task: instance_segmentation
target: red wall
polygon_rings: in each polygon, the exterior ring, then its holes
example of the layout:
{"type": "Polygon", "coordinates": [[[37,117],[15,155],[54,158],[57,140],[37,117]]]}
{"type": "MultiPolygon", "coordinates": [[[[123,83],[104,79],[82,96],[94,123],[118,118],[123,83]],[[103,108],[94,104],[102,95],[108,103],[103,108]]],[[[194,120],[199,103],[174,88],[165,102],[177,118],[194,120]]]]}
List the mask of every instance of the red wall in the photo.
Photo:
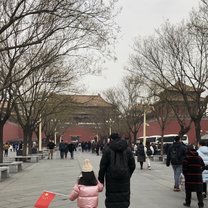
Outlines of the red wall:
{"type": "Polygon", "coordinates": [[[70,128],[65,129],[65,133],[62,135],[62,139],[65,141],[71,142],[71,136],[78,136],[80,137],[80,141],[89,141],[93,139],[96,135],[96,132],[94,128],[92,127],[87,126],[83,126],[79,125],[81,126],[68,127],[70,128]]]}
{"type": "MultiPolygon", "coordinates": [[[[89,141],[93,139],[96,135],[96,132],[94,128],[87,126],[77,126],[73,127],[70,127],[64,130],[64,135],[63,133],[62,138],[65,141],[71,142],[71,136],[78,136],[80,137],[80,141],[89,141]]],[[[4,139],[4,143],[7,141],[15,140],[19,140],[23,138],[23,133],[22,129],[18,124],[10,122],[7,122],[4,127],[4,133],[3,137],[4,139]]],[[[33,136],[34,138],[36,137],[34,136],[33,136]]],[[[44,139],[44,134],[43,137],[44,139]]]]}
{"type": "Polygon", "coordinates": [[[23,138],[23,133],[22,129],[18,124],[7,121],[5,125],[4,124],[3,134],[3,138],[4,142],[12,140],[18,140],[23,138]]]}
{"type": "MultiPolygon", "coordinates": [[[[70,127],[64,130],[66,132],[62,135],[62,139],[69,142],[71,141],[71,136],[78,136],[80,137],[80,141],[89,141],[93,139],[96,135],[96,131],[93,127],[85,126],[73,126],[75,127],[70,127]]],[[[20,126],[19,125],[8,121],[5,125],[4,128],[4,134],[3,139],[4,137],[4,142],[11,140],[18,139],[22,139],[23,137],[23,132],[20,126]]],[[[154,122],[148,122],[149,126],[148,124],[146,130],[146,134],[147,136],[156,135],[161,135],[160,128],[157,122],[153,121],[154,122]]],[[[180,128],[176,120],[175,121],[173,120],[174,121],[169,121],[166,129],[165,130],[165,134],[174,134],[179,132],[180,128]]],[[[191,129],[187,134],[189,138],[189,143],[193,143],[195,140],[195,132],[194,125],[192,122],[192,126],[191,129]]],[[[205,119],[201,121],[201,125],[202,135],[206,133],[208,133],[208,120],[206,119],[205,119]]],[[[143,136],[143,125],[139,130],[138,137],[143,136]]]]}

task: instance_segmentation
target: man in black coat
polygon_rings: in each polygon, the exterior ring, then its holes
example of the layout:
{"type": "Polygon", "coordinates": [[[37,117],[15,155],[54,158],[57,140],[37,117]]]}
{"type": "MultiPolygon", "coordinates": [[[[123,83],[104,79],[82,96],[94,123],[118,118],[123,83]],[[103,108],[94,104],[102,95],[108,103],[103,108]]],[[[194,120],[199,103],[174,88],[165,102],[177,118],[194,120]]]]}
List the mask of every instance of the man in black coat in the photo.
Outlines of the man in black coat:
{"type": "Polygon", "coordinates": [[[167,153],[167,157],[166,166],[170,166],[171,163],[174,173],[174,191],[178,192],[179,190],[180,192],[180,186],[179,188],[180,182],[180,178],[182,171],[182,164],[183,160],[186,156],[186,146],[185,148],[184,143],[183,145],[179,136],[174,137],[175,141],[169,148],[167,153]]]}
{"type": "Polygon", "coordinates": [[[64,140],[61,140],[60,144],[59,144],[60,158],[63,159],[64,158],[65,146],[66,146],[64,142],[64,140]]]}
{"type": "Polygon", "coordinates": [[[70,153],[71,159],[74,159],[74,151],[76,150],[75,145],[71,142],[72,143],[68,144],[68,149],[70,153]]]}
{"type": "Polygon", "coordinates": [[[53,154],[55,146],[56,146],[54,142],[50,139],[48,144],[47,145],[48,150],[49,148],[48,159],[53,159],[53,154]]]}
{"type": "MultiPolygon", "coordinates": [[[[104,184],[104,180],[105,180],[106,192],[106,197],[105,202],[106,208],[128,208],[130,204],[130,179],[135,169],[135,160],[133,154],[131,150],[128,146],[126,141],[120,138],[118,134],[117,133],[113,133],[110,137],[111,141],[108,146],[106,146],[105,150],[103,153],[100,163],[100,168],[98,176],[99,181],[104,184]],[[119,163],[118,161],[120,161],[121,167],[125,166],[126,168],[126,172],[119,176],[119,174],[112,173],[112,171],[113,167],[117,167],[118,164],[112,165],[112,161],[119,163]]],[[[119,168],[118,169],[120,172],[119,168]]]]}

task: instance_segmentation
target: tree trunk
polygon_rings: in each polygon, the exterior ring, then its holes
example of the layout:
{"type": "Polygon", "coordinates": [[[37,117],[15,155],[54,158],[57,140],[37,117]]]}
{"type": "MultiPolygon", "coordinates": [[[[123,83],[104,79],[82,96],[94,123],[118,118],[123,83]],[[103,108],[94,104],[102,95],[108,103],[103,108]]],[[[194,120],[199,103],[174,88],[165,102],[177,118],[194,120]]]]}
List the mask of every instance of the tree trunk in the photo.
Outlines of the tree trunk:
{"type": "Polygon", "coordinates": [[[164,153],[164,147],[163,142],[164,144],[163,140],[164,132],[164,128],[162,128],[161,131],[161,145],[160,149],[161,153],[160,151],[161,159],[161,161],[163,161],[164,153]]]}
{"type": "Polygon", "coordinates": [[[133,141],[135,145],[137,140],[137,135],[138,131],[134,131],[133,133],[134,139],[133,141]]]}
{"type": "Polygon", "coordinates": [[[29,145],[28,146],[28,154],[32,154],[32,148],[33,144],[32,137],[32,132],[30,131],[31,132],[27,132],[29,133],[28,140],[29,145]]]}
{"type": "Polygon", "coordinates": [[[195,121],[194,119],[195,130],[195,134],[196,138],[195,141],[195,145],[198,145],[199,140],[200,142],[201,136],[201,123],[200,125],[201,119],[199,120],[200,119],[196,119],[195,121]]]}
{"type": "Polygon", "coordinates": [[[3,130],[4,124],[0,123],[0,163],[3,163],[3,151],[4,153],[3,146],[3,130]]]}
{"type": "Polygon", "coordinates": [[[30,155],[32,151],[32,133],[33,133],[30,128],[31,127],[25,126],[23,129],[24,136],[23,143],[24,144],[23,147],[23,155],[26,156],[28,152],[30,155]]]}

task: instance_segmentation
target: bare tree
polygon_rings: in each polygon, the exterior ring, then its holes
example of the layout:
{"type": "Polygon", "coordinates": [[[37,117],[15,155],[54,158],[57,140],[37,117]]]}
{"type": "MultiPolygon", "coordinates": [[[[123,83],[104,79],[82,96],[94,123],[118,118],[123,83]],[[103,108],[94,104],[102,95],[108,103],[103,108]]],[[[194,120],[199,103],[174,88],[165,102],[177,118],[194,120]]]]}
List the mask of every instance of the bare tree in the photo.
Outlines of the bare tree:
{"type": "Polygon", "coordinates": [[[114,27],[112,19],[114,15],[113,13],[115,1],[113,0],[106,1],[94,0],[88,1],[66,0],[62,1],[58,0],[36,0],[32,1],[28,0],[2,0],[0,10],[1,22],[0,33],[1,37],[0,42],[1,43],[0,52],[16,48],[21,48],[30,46],[40,44],[47,39],[53,38],[54,34],[61,34],[63,31],[71,37],[73,35],[67,32],[71,32],[74,34],[74,38],[78,38],[81,42],[79,44],[83,43],[87,46],[92,45],[90,46],[100,47],[104,44],[105,45],[106,40],[110,41],[113,36],[112,32],[114,27]],[[18,42],[13,40],[13,35],[18,32],[18,42]],[[9,45],[3,45],[4,41],[9,38],[11,41],[9,45]],[[14,30],[17,25],[21,25],[21,28],[14,30]]]}
{"type": "MultiPolygon", "coordinates": [[[[54,70],[53,65],[43,71],[34,74],[30,76],[26,79],[21,87],[16,89],[17,97],[14,107],[17,117],[18,122],[23,129],[24,135],[24,145],[23,154],[26,155],[27,146],[29,149],[29,153],[31,153],[32,141],[32,135],[40,119],[40,115],[44,117],[50,114],[54,113],[55,109],[55,103],[50,105],[50,111],[48,110],[46,115],[43,115],[45,107],[49,102],[49,98],[53,95],[54,92],[58,92],[60,86],[66,78],[66,73],[59,70],[54,70]],[[43,77],[47,78],[45,81],[43,77]]],[[[60,103],[62,101],[59,101],[59,105],[60,103]]]]}
{"type": "Polygon", "coordinates": [[[180,129],[178,133],[181,137],[189,131],[191,127],[192,121],[190,117],[184,104],[183,98],[181,98],[181,96],[174,88],[170,87],[164,90],[159,86],[154,83],[151,83],[147,82],[145,86],[148,88],[148,97],[147,95],[149,102],[149,114],[148,119],[153,120],[151,119],[156,119],[158,124],[160,128],[161,136],[161,140],[159,145],[161,150],[161,157],[163,157],[164,152],[163,139],[164,133],[166,128],[169,124],[170,119],[177,119],[180,129]]]}
{"type": "MultiPolygon", "coordinates": [[[[64,57],[68,56],[68,58],[62,61],[62,68],[66,68],[67,64],[78,63],[73,57],[80,57],[79,63],[87,57],[85,51],[80,54],[79,49],[88,50],[86,49],[98,50],[103,54],[114,40],[114,36],[115,28],[113,24],[113,20],[114,0],[110,0],[105,3],[98,0],[87,1],[75,1],[67,0],[63,1],[51,0],[36,0],[32,1],[28,0],[2,0],[0,8],[0,65],[1,69],[0,88],[1,95],[0,132],[0,161],[4,160],[2,152],[3,146],[3,127],[10,115],[20,91],[17,94],[16,90],[21,88],[28,76],[41,70],[45,70],[51,63],[57,63],[58,58],[60,66],[60,57],[64,55],[64,57]],[[55,46],[60,53],[55,58],[51,53],[55,46]],[[29,58],[27,61],[27,55],[29,58]]],[[[89,73],[86,71],[85,69],[84,73],[89,73]]],[[[25,89],[23,92],[27,92],[25,89]]]]}
{"type": "Polygon", "coordinates": [[[198,142],[200,138],[200,122],[205,112],[207,104],[207,97],[201,99],[201,95],[207,82],[207,42],[206,35],[202,33],[202,31],[197,30],[189,25],[182,23],[179,25],[171,25],[167,22],[161,29],[157,31],[157,36],[147,38],[142,41],[142,45],[139,41],[135,41],[135,55],[131,57],[132,68],[136,69],[138,74],[145,77],[147,81],[151,82],[163,89],[166,90],[171,87],[179,94],[183,100],[183,103],[195,125],[196,138],[198,142]]]}
{"type": "Polygon", "coordinates": [[[127,126],[128,127],[127,132],[130,132],[129,133],[130,138],[132,133],[133,135],[133,141],[135,144],[137,137],[137,133],[143,122],[143,115],[144,111],[143,107],[144,106],[139,104],[141,100],[142,90],[143,81],[140,79],[135,80],[134,77],[129,76],[128,78],[128,76],[124,78],[122,82],[123,84],[121,88],[107,90],[105,93],[106,98],[115,106],[122,116],[123,120],[124,119],[127,126]]]}
{"type": "Polygon", "coordinates": [[[161,144],[157,144],[161,146],[160,147],[161,152],[160,153],[163,158],[164,151],[163,147],[163,140],[164,132],[168,124],[168,122],[170,118],[170,113],[171,111],[170,106],[168,106],[167,102],[165,102],[161,100],[156,102],[152,105],[150,105],[151,113],[154,119],[155,117],[159,125],[161,132],[161,144]]]}

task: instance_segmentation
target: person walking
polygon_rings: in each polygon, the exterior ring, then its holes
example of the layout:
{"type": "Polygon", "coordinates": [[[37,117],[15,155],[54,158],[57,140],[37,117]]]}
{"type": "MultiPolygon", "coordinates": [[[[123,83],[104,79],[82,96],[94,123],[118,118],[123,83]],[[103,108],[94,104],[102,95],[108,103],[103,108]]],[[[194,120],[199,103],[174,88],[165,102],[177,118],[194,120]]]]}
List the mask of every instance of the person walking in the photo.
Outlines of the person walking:
{"type": "Polygon", "coordinates": [[[144,146],[141,140],[140,142],[137,146],[136,154],[137,156],[137,162],[141,163],[140,164],[140,169],[143,169],[143,164],[146,160],[144,146]]]}
{"type": "MultiPolygon", "coordinates": [[[[199,147],[197,151],[199,155],[203,160],[206,166],[207,164],[208,166],[208,147],[207,147],[205,142],[201,140],[199,143],[199,147]]],[[[207,191],[208,175],[208,170],[204,170],[202,174],[203,180],[203,198],[206,199],[207,197],[207,191]]]]}
{"type": "Polygon", "coordinates": [[[98,176],[99,181],[104,184],[105,179],[105,186],[106,190],[105,195],[106,195],[105,204],[106,208],[128,208],[130,204],[130,179],[135,169],[135,161],[133,153],[130,148],[127,144],[126,140],[121,139],[117,133],[113,133],[110,137],[111,140],[108,146],[106,146],[100,161],[100,166],[98,176]]]}
{"type": "Polygon", "coordinates": [[[100,141],[96,142],[96,155],[99,156],[100,146],[100,142],[98,142],[100,141]]]}
{"type": "Polygon", "coordinates": [[[48,144],[47,145],[48,151],[49,149],[48,155],[48,159],[53,159],[53,154],[55,146],[56,146],[54,142],[50,139],[48,144]]]}
{"type": "Polygon", "coordinates": [[[64,159],[65,147],[64,139],[63,141],[62,139],[59,145],[60,157],[62,159],[64,159]]]}
{"type": "Polygon", "coordinates": [[[6,142],[3,146],[4,152],[4,156],[7,157],[8,157],[8,151],[10,146],[9,143],[6,142]]]}
{"type": "Polygon", "coordinates": [[[74,151],[76,150],[75,145],[71,142],[72,143],[68,144],[68,149],[70,153],[71,159],[74,159],[74,151]]]}
{"type": "Polygon", "coordinates": [[[68,142],[65,142],[64,156],[65,159],[67,159],[68,151],[69,151],[68,146],[68,142]]]}
{"type": "Polygon", "coordinates": [[[151,169],[151,161],[150,163],[151,159],[152,157],[153,159],[154,150],[152,146],[151,146],[149,141],[146,141],[146,145],[144,149],[145,150],[145,154],[147,165],[147,167],[150,171],[151,169]]]}
{"type": "Polygon", "coordinates": [[[194,149],[193,145],[189,145],[187,149],[187,155],[183,161],[182,168],[183,174],[185,178],[185,189],[186,195],[185,202],[183,205],[187,207],[190,207],[191,201],[191,196],[192,192],[196,192],[198,200],[198,206],[199,208],[203,208],[204,207],[203,198],[202,194],[203,188],[202,171],[205,169],[205,165],[202,158],[199,156],[198,152],[194,149]]]}
{"type": "Polygon", "coordinates": [[[167,153],[167,157],[166,166],[169,167],[171,163],[173,169],[174,175],[174,188],[173,190],[177,192],[180,191],[180,178],[182,171],[182,164],[183,160],[186,156],[186,147],[181,142],[181,140],[179,136],[176,136],[172,145],[170,145],[170,146],[167,153]]]}
{"type": "Polygon", "coordinates": [[[87,159],[85,159],[81,174],[81,175],[78,180],[78,182],[74,185],[73,189],[70,194],[69,197],[70,200],[73,201],[76,199],[77,199],[77,206],[80,208],[98,208],[98,193],[103,191],[103,184],[100,183],[96,178],[94,173],[93,168],[89,160],[87,159]]]}

